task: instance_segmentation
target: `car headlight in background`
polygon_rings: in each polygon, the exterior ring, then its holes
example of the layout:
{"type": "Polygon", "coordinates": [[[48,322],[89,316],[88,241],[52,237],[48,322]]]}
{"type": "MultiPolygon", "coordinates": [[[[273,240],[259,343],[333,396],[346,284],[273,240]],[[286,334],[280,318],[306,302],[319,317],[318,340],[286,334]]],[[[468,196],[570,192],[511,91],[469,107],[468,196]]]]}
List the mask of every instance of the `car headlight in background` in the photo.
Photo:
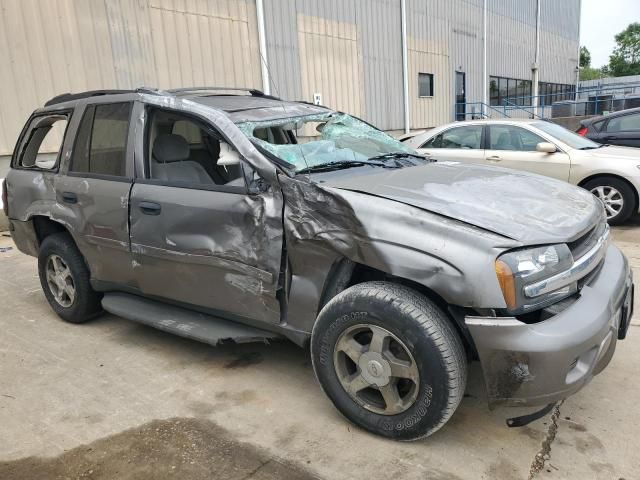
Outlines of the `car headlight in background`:
{"type": "Polygon", "coordinates": [[[520,314],[535,310],[558,301],[571,295],[577,291],[577,281],[556,290],[535,296],[529,296],[524,292],[527,286],[568,270],[573,266],[573,256],[566,244],[557,244],[507,252],[496,259],[495,268],[499,283],[508,309],[511,314],[520,314]]]}

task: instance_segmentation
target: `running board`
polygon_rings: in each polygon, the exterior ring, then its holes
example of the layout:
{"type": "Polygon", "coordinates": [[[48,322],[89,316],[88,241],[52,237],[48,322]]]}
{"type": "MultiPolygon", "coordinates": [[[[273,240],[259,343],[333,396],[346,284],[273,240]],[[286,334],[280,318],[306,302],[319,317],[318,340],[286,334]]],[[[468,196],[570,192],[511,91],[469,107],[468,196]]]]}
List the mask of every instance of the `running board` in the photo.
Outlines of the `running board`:
{"type": "Polygon", "coordinates": [[[214,346],[226,341],[232,341],[236,343],[267,342],[272,339],[281,338],[278,334],[183,308],[125,293],[104,293],[102,301],[103,308],[109,313],[171,333],[184,337],[210,344],[214,346]]]}

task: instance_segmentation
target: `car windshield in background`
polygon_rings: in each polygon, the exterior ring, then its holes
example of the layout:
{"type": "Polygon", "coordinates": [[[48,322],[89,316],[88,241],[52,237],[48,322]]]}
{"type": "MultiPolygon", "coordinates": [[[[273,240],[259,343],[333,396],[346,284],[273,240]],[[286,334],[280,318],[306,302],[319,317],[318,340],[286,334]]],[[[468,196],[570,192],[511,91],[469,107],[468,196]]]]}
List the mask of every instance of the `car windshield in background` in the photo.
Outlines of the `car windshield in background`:
{"type": "Polygon", "coordinates": [[[597,148],[601,147],[601,145],[566,129],[560,125],[550,122],[537,122],[532,125],[540,130],[552,136],[572,148],[584,150],[597,148]]]}
{"type": "Polygon", "coordinates": [[[237,125],[241,131],[254,142],[290,165],[297,171],[311,171],[326,167],[344,168],[368,165],[398,167],[407,166],[426,161],[413,149],[362,121],[346,114],[333,112],[324,114],[293,118],[272,120],[261,122],[244,122],[237,125]],[[402,163],[399,159],[412,159],[402,163]]]}

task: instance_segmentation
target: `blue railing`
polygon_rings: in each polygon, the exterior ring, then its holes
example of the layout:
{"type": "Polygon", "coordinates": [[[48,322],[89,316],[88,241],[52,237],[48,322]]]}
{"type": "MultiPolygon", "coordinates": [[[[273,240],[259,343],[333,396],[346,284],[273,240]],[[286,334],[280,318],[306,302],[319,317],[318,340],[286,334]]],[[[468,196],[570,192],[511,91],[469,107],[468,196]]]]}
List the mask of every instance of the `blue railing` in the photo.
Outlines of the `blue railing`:
{"type": "Polygon", "coordinates": [[[640,107],[640,82],[627,82],[627,83],[591,86],[579,88],[577,92],[566,92],[545,94],[534,96],[512,96],[500,98],[500,105],[489,105],[482,102],[475,102],[455,103],[453,117],[457,120],[483,118],[509,118],[513,117],[542,119],[566,116],[590,116],[599,115],[628,108],[640,107]],[[534,107],[535,99],[539,105],[534,107]]]}

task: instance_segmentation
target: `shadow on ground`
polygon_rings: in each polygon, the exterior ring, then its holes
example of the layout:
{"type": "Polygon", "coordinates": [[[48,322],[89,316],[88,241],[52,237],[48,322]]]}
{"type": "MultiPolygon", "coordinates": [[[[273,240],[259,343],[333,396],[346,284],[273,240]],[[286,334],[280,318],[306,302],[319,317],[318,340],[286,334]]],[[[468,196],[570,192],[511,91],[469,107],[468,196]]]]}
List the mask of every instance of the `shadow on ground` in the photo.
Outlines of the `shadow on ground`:
{"type": "Polygon", "coordinates": [[[311,480],[317,477],[297,466],[273,459],[266,453],[251,445],[233,440],[229,432],[208,420],[185,418],[174,418],[166,420],[157,420],[70,450],[57,457],[51,458],[30,457],[8,462],[0,462],[0,478],[4,480],[79,479],[119,479],[154,480],[187,478],[191,479],[260,480],[276,479],[311,480]]]}

